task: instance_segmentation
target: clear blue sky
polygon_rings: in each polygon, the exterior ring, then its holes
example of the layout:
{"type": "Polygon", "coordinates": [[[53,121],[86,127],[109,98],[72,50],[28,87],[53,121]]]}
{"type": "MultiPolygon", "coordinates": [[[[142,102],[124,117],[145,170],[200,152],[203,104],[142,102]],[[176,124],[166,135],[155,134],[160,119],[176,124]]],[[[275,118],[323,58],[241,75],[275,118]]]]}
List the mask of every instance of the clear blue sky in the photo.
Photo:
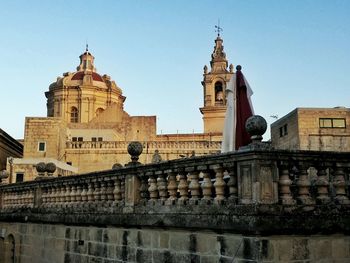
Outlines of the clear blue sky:
{"type": "Polygon", "coordinates": [[[0,127],[16,138],[23,138],[25,116],[46,116],[46,101],[44,93],[55,79],[64,72],[74,71],[79,61],[78,56],[84,51],[86,39],[95,58],[95,64],[99,73],[110,75],[122,89],[126,97],[125,110],[132,115],[158,115],[158,132],[168,133],[199,132],[203,130],[202,117],[198,109],[203,103],[201,80],[204,64],[208,65],[216,36],[214,26],[220,17],[225,50],[230,63],[242,65],[244,73],[254,91],[253,102],[256,113],[265,117],[269,123],[274,122],[270,115],[281,117],[297,107],[321,107],[350,106],[350,1],[345,0],[323,1],[282,1],[278,0],[264,1],[187,1],[10,1],[2,2],[0,12],[1,101],[0,106],[0,127]]]}

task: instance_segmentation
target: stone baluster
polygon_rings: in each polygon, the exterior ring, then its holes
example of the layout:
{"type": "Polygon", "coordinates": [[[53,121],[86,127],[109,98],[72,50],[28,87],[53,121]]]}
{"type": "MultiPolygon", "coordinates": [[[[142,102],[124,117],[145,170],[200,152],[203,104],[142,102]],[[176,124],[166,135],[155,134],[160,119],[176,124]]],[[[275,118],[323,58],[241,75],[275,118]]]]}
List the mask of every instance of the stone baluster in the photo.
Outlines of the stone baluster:
{"type": "Polygon", "coordinates": [[[168,198],[167,183],[166,184],[165,174],[162,172],[161,171],[158,175],[157,182],[157,187],[159,192],[159,196],[160,198],[163,202],[168,198]]]}
{"type": "Polygon", "coordinates": [[[197,171],[191,171],[190,174],[190,178],[191,178],[189,186],[189,188],[191,195],[191,201],[195,202],[193,203],[198,203],[198,201],[200,197],[200,190],[201,190],[199,182],[199,172],[197,171]]]}
{"type": "Polygon", "coordinates": [[[335,192],[335,199],[336,203],[343,204],[350,204],[350,200],[349,199],[346,195],[346,189],[345,174],[344,169],[341,164],[337,164],[335,168],[333,181],[333,185],[335,192]]]}
{"type": "Polygon", "coordinates": [[[83,186],[81,184],[77,184],[76,189],[75,202],[79,205],[82,201],[82,192],[83,186]]]}
{"type": "Polygon", "coordinates": [[[168,183],[167,187],[169,196],[167,203],[168,204],[173,204],[176,202],[177,198],[177,188],[178,188],[176,180],[176,173],[170,170],[169,172],[168,170],[168,183]]]}
{"type": "Polygon", "coordinates": [[[27,192],[27,199],[25,203],[26,207],[32,207],[33,204],[34,206],[34,193],[33,189],[28,189],[27,192]]]}
{"type": "Polygon", "coordinates": [[[62,206],[64,206],[65,200],[65,196],[66,190],[64,185],[60,185],[59,190],[60,188],[59,195],[59,204],[62,206]]]}
{"type": "Polygon", "coordinates": [[[281,163],[279,166],[279,180],[278,185],[279,183],[279,199],[281,204],[287,205],[291,205],[296,203],[296,202],[293,198],[290,187],[291,187],[292,182],[290,178],[289,169],[289,164],[287,163],[281,163]]]}
{"type": "Polygon", "coordinates": [[[317,189],[317,196],[316,200],[318,204],[325,204],[330,202],[330,198],[328,189],[329,185],[329,180],[327,177],[327,173],[326,169],[328,169],[322,164],[318,164],[317,167],[317,179],[315,185],[316,183],[317,189]]]}
{"type": "Polygon", "coordinates": [[[70,196],[70,200],[73,205],[76,203],[76,197],[77,193],[76,190],[77,192],[76,188],[77,189],[76,185],[72,184],[71,187],[70,196]]]}
{"type": "Polygon", "coordinates": [[[80,196],[81,196],[81,202],[84,204],[82,205],[86,205],[87,204],[89,200],[88,199],[88,185],[84,183],[82,185],[81,183],[81,188],[82,188],[80,196]]]}
{"type": "Polygon", "coordinates": [[[179,174],[179,178],[178,191],[179,189],[180,198],[177,200],[181,203],[186,203],[188,199],[188,187],[187,176],[185,172],[184,171],[180,171],[179,174]]]}
{"type": "Polygon", "coordinates": [[[122,200],[121,189],[121,182],[119,178],[116,178],[114,182],[114,188],[113,192],[114,198],[114,202],[118,203],[119,202],[122,200]]]}
{"type": "Polygon", "coordinates": [[[112,203],[114,199],[114,193],[113,195],[114,187],[114,181],[112,180],[108,180],[107,183],[107,191],[106,189],[107,195],[107,201],[109,205],[112,204],[112,203]]]}
{"type": "Polygon", "coordinates": [[[120,184],[121,194],[122,200],[125,200],[125,176],[123,175],[120,179],[120,184]]]}
{"type": "Polygon", "coordinates": [[[140,189],[140,195],[141,201],[145,202],[149,199],[148,184],[148,176],[144,174],[142,174],[141,176],[140,174],[141,183],[139,191],[140,189]]]}
{"type": "Polygon", "coordinates": [[[97,202],[101,201],[101,193],[100,182],[95,181],[94,184],[94,190],[93,194],[94,198],[94,201],[97,202]]]}
{"type": "Polygon", "coordinates": [[[296,183],[296,184],[298,188],[298,194],[297,201],[301,204],[310,205],[314,203],[310,195],[310,186],[311,184],[309,179],[307,170],[310,166],[306,163],[301,163],[298,168],[299,177],[296,183]]]}
{"type": "Polygon", "coordinates": [[[64,189],[65,187],[64,198],[64,205],[69,205],[71,201],[71,195],[70,197],[71,191],[71,187],[68,182],[66,185],[65,183],[64,189]]]}
{"type": "MultiPolygon", "coordinates": [[[[31,208],[33,208],[35,204],[35,191],[36,190],[32,189],[30,191],[30,204],[29,204],[31,208]]],[[[40,201],[39,204],[40,205],[42,201],[40,201]]]]}
{"type": "Polygon", "coordinates": [[[201,186],[203,194],[203,198],[202,198],[205,203],[209,203],[212,199],[212,194],[213,184],[212,184],[209,170],[207,170],[206,168],[201,172],[203,177],[203,181],[201,186]]]}
{"type": "Polygon", "coordinates": [[[42,187],[42,206],[45,206],[47,204],[48,194],[48,187],[46,186],[44,187],[42,187]]]}
{"type": "Polygon", "coordinates": [[[87,200],[89,204],[92,204],[94,201],[94,183],[90,181],[88,184],[87,196],[87,200]]]}
{"type": "Polygon", "coordinates": [[[107,190],[106,183],[105,181],[101,181],[100,186],[100,197],[102,202],[105,203],[107,200],[107,190]]]}
{"type": "Polygon", "coordinates": [[[156,176],[152,173],[150,173],[149,176],[149,186],[148,191],[150,195],[150,200],[154,201],[158,199],[158,192],[156,176]]]}
{"type": "Polygon", "coordinates": [[[53,206],[56,206],[60,204],[60,187],[57,185],[52,186],[54,187],[53,204],[53,206]]]}
{"type": "Polygon", "coordinates": [[[55,203],[55,187],[52,185],[50,185],[49,188],[48,203],[48,207],[52,207],[55,203]]]}
{"type": "Polygon", "coordinates": [[[230,167],[227,172],[228,172],[229,180],[227,184],[229,192],[229,200],[235,202],[233,203],[237,203],[238,199],[238,191],[237,180],[237,176],[236,167],[232,166],[234,167],[230,167]]]}
{"type": "Polygon", "coordinates": [[[215,189],[215,201],[218,203],[220,203],[224,201],[225,199],[225,188],[226,184],[223,178],[224,174],[223,173],[223,168],[219,165],[214,165],[210,167],[215,171],[215,181],[214,185],[215,189]]]}

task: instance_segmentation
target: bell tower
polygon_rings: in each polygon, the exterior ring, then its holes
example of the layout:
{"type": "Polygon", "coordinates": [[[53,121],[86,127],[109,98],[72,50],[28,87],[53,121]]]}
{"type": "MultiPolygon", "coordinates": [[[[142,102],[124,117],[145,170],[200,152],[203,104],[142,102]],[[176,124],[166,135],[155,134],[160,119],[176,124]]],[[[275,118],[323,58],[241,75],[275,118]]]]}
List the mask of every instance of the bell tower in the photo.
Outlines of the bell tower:
{"type": "Polygon", "coordinates": [[[203,116],[204,130],[205,133],[222,133],[223,131],[224,121],[226,109],[226,101],[225,92],[227,85],[233,74],[233,66],[231,63],[228,70],[228,62],[224,51],[223,40],[220,36],[220,27],[217,27],[218,34],[215,43],[214,50],[211,56],[210,67],[211,67],[210,72],[205,64],[204,68],[203,79],[202,83],[204,99],[204,106],[200,108],[200,110],[203,116]]]}

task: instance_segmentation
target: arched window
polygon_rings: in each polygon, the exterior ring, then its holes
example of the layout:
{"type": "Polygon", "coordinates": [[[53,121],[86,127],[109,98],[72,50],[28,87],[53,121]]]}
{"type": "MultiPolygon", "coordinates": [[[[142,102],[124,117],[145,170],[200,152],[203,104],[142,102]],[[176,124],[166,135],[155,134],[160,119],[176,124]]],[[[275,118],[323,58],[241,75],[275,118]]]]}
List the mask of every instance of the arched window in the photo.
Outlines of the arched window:
{"type": "Polygon", "coordinates": [[[215,83],[215,104],[218,105],[223,105],[224,103],[224,99],[223,86],[222,82],[219,81],[215,83]]]}
{"type": "Polygon", "coordinates": [[[97,116],[103,112],[105,110],[102,108],[98,108],[96,111],[96,116],[97,116]]]}
{"type": "Polygon", "coordinates": [[[71,116],[70,121],[73,123],[77,123],[78,121],[78,109],[75,107],[71,107],[71,114],[70,118],[71,116]]]}

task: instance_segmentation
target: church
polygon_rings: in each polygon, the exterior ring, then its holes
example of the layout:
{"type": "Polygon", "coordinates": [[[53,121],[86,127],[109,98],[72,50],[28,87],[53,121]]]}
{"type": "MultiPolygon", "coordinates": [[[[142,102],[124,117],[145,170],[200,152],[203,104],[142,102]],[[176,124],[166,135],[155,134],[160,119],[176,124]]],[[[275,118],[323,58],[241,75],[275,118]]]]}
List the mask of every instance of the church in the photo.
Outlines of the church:
{"type": "Polygon", "coordinates": [[[45,95],[47,99],[47,117],[26,117],[24,141],[23,158],[13,158],[11,163],[7,162],[7,170],[11,175],[11,183],[36,179],[37,174],[35,165],[41,162],[46,163],[53,163],[57,166],[54,176],[61,176],[105,170],[124,165],[131,160],[127,150],[128,143],[132,141],[140,141],[144,147],[139,161],[144,164],[181,158],[186,158],[220,152],[223,126],[226,108],[225,89],[233,73],[233,64],[229,65],[224,51],[223,40],[218,33],[213,51],[211,55],[210,68],[203,66],[203,93],[199,89],[197,94],[203,94],[203,107],[199,108],[203,116],[204,133],[186,134],[156,134],[156,116],[131,116],[123,109],[126,98],[123,94],[122,90],[109,75],[98,73],[95,66],[95,58],[87,48],[79,57],[80,61],[75,72],[66,72],[50,85],[45,95]]]}

